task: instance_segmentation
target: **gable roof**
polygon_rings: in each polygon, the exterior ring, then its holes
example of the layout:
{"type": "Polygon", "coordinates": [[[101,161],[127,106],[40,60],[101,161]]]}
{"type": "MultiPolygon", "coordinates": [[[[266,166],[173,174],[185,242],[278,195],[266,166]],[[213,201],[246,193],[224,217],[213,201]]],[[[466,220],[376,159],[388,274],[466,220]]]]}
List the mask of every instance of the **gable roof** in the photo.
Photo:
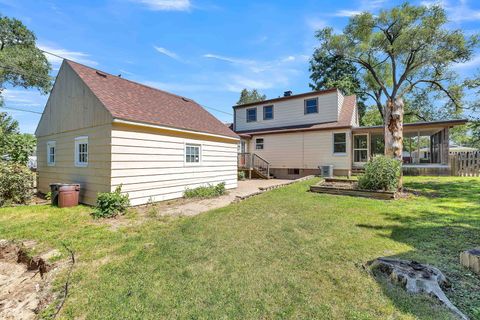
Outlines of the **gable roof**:
{"type": "Polygon", "coordinates": [[[239,105],[234,105],[233,107],[234,109],[244,107],[253,106],[261,104],[266,104],[281,101],[292,99],[300,98],[304,98],[312,96],[320,95],[335,92],[339,89],[336,88],[330,88],[332,89],[328,89],[315,91],[293,95],[274,98],[266,100],[247,103],[239,105]]]}
{"type": "Polygon", "coordinates": [[[236,131],[236,133],[241,135],[264,134],[280,133],[300,131],[328,130],[332,129],[352,128],[352,119],[353,119],[356,107],[356,95],[351,95],[349,96],[345,96],[343,102],[341,110],[339,116],[338,121],[334,121],[319,123],[306,124],[289,126],[260,129],[252,130],[236,131]]]}
{"type": "Polygon", "coordinates": [[[134,122],[175,128],[207,133],[229,137],[238,138],[236,134],[197,103],[193,100],[157,89],[97,70],[69,60],[63,60],[68,64],[111,114],[112,118],[134,122]]]}

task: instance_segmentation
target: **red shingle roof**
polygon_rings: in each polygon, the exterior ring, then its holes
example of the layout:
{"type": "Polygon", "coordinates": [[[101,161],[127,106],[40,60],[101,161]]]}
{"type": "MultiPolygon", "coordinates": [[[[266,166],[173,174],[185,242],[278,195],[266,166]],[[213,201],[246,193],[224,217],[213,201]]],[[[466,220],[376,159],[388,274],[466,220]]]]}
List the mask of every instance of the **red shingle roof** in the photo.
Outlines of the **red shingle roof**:
{"type": "Polygon", "coordinates": [[[193,100],[156,89],[94,69],[72,61],[64,60],[79,76],[111,114],[115,118],[130,121],[202,132],[237,138],[239,137],[226,126],[193,100]]]}
{"type": "Polygon", "coordinates": [[[257,130],[235,131],[240,135],[265,134],[276,133],[280,133],[300,131],[325,130],[331,129],[348,128],[352,127],[352,120],[354,115],[356,103],[356,98],[355,94],[350,96],[345,96],[339,116],[338,121],[318,123],[292,126],[280,127],[268,128],[257,130]]]}

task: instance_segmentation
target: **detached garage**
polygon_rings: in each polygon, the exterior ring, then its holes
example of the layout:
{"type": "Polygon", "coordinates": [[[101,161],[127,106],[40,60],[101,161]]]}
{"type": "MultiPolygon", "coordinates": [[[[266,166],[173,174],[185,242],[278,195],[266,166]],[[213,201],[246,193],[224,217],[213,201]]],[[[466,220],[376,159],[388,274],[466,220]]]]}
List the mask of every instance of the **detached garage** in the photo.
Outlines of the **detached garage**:
{"type": "Polygon", "coordinates": [[[237,152],[238,136],[198,104],[190,99],[142,85],[65,59],[62,65],[37,129],[38,187],[40,192],[49,192],[49,183],[79,183],[81,187],[80,202],[94,205],[97,193],[113,191],[118,185],[122,185],[122,192],[129,194],[132,205],[144,204],[150,201],[160,201],[182,197],[186,188],[193,188],[204,185],[225,182],[227,189],[237,188],[237,152]]]}

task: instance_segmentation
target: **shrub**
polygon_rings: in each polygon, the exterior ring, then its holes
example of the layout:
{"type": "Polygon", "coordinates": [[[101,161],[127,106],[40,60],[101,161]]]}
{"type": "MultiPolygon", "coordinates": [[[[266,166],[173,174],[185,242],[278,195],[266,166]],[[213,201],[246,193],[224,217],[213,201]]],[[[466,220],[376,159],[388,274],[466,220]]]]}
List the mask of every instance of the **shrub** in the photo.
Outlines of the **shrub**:
{"type": "Polygon", "coordinates": [[[401,164],[398,160],[382,156],[376,156],[365,165],[365,174],[359,178],[358,186],[360,189],[373,190],[393,191],[397,190],[401,172],[401,164]]]}
{"type": "Polygon", "coordinates": [[[3,206],[13,204],[26,204],[32,197],[34,193],[34,187],[35,175],[27,166],[17,163],[2,161],[0,161],[0,206],[3,206]]]}
{"type": "Polygon", "coordinates": [[[211,185],[198,187],[193,189],[186,189],[184,195],[185,198],[210,198],[222,195],[226,193],[225,185],[225,181],[216,185],[211,185]]]}
{"type": "Polygon", "coordinates": [[[244,171],[238,171],[238,179],[241,180],[245,180],[246,176],[244,171]]]}
{"type": "Polygon", "coordinates": [[[121,186],[119,186],[112,192],[98,193],[96,206],[93,215],[96,218],[107,218],[116,216],[116,215],[125,213],[130,203],[129,199],[128,194],[121,194],[121,186]]]}

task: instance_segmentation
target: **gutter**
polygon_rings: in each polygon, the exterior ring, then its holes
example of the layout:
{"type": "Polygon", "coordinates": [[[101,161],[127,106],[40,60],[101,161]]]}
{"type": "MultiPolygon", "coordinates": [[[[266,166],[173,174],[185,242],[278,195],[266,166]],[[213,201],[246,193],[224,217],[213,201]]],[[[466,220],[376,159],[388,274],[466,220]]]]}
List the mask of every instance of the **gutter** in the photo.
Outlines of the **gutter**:
{"type": "Polygon", "coordinates": [[[140,122],[125,120],[117,118],[114,118],[112,122],[114,123],[130,125],[143,127],[157,129],[172,131],[182,133],[187,133],[207,136],[211,137],[220,138],[231,140],[236,142],[240,140],[239,137],[234,137],[228,136],[209,133],[201,131],[190,130],[186,129],[182,129],[173,127],[157,125],[140,122]]]}

